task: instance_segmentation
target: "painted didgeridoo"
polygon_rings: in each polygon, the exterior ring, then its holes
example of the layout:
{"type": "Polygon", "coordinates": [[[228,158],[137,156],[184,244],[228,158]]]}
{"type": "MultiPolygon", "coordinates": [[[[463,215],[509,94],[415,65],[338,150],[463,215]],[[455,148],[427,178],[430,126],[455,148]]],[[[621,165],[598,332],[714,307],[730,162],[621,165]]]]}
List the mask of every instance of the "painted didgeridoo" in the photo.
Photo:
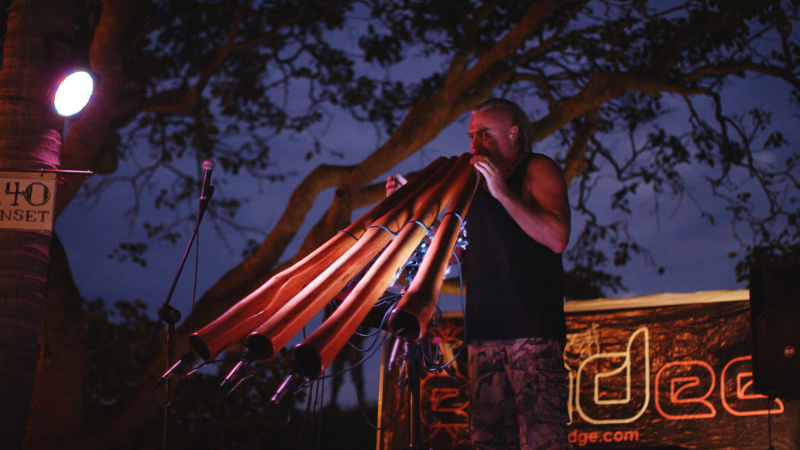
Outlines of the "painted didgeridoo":
{"type": "Polygon", "coordinates": [[[470,163],[471,155],[467,153],[459,157],[456,164],[441,181],[432,195],[434,201],[424,204],[422,208],[415,209],[414,218],[403,225],[402,229],[395,238],[334,313],[310,336],[294,348],[295,372],[310,379],[318,378],[362,322],[397,273],[402,268],[418,246],[443,208],[465,183],[459,180],[475,176],[470,163]]]}
{"type": "Polygon", "coordinates": [[[221,316],[190,336],[190,346],[195,353],[206,361],[211,360],[233,343],[242,339],[263,323],[342,255],[351,248],[373,222],[399,206],[405,199],[418,195],[423,191],[419,188],[428,183],[431,177],[448,162],[447,158],[441,157],[434,161],[393,194],[385,199],[313,252],[292,266],[274,276],[252,293],[237,303],[221,316]]]}
{"type": "Polygon", "coordinates": [[[416,341],[424,336],[438,300],[448,265],[469,207],[482,178],[477,171],[471,170],[459,178],[455,194],[442,218],[430,247],[426,253],[416,275],[408,289],[391,313],[388,322],[389,329],[394,335],[410,341],[416,341]]]}
{"type": "Polygon", "coordinates": [[[423,182],[417,190],[419,195],[409,196],[366,229],[364,233],[358,241],[340,257],[327,263],[324,271],[306,286],[282,307],[246,338],[245,347],[256,360],[268,361],[307,323],[354,277],[373,260],[376,255],[392,240],[394,231],[399,229],[417,211],[436,200],[436,186],[441,184],[458,158],[453,157],[423,182]]]}

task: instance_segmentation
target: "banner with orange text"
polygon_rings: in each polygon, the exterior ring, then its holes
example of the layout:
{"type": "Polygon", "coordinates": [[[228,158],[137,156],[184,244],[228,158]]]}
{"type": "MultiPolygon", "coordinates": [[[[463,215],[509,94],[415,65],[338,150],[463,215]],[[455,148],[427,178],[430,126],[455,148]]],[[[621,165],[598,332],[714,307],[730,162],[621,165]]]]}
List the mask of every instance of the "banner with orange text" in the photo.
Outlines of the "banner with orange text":
{"type": "MultiPolygon", "coordinates": [[[[691,294],[667,294],[626,299],[566,303],[568,333],[565,360],[569,373],[569,442],[572,449],[640,448],[670,446],[698,449],[767,449],[771,443],[776,449],[796,450],[800,435],[800,418],[797,401],[767,398],[754,392],[752,387],[751,342],[748,291],[710,291],[691,294]]],[[[449,373],[423,371],[421,386],[422,448],[445,449],[470,449],[466,350],[460,353],[463,324],[459,314],[448,314],[442,319],[425,353],[432,356],[436,345],[444,361],[454,360],[449,373]]],[[[381,429],[378,446],[383,449],[400,449],[409,447],[408,389],[402,381],[401,368],[388,372],[384,363],[381,381],[381,429]]]]}

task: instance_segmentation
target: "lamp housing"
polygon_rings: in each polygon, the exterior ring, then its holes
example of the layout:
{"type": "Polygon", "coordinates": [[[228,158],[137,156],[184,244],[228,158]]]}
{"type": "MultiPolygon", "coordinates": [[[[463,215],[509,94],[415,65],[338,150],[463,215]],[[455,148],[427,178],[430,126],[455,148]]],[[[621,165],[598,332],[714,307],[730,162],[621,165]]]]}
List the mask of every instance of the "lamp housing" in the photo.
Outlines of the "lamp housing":
{"type": "Polygon", "coordinates": [[[60,115],[66,117],[74,117],[82,111],[88,103],[94,91],[95,77],[89,70],[82,68],[72,68],[56,77],[55,82],[50,91],[50,101],[55,111],[60,115]]]}

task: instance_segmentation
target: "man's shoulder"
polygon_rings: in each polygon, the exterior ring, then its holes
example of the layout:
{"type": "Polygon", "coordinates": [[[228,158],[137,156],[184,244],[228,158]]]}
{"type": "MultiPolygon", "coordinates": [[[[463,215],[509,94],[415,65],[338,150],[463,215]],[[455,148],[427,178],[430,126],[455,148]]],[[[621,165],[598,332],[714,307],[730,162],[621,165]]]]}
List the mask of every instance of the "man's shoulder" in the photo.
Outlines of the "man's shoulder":
{"type": "Polygon", "coordinates": [[[527,169],[529,173],[549,173],[551,174],[556,173],[561,174],[561,170],[552,158],[546,155],[539,153],[531,153],[527,169]]]}
{"type": "Polygon", "coordinates": [[[531,163],[546,164],[555,164],[554,160],[550,157],[544,154],[532,152],[529,157],[531,163]]]}

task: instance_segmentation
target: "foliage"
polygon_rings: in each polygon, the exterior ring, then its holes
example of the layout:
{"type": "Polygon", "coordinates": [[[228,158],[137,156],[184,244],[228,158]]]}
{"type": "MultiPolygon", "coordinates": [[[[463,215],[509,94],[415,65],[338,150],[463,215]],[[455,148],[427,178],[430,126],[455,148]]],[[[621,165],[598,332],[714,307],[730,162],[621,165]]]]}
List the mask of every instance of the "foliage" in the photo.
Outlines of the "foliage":
{"type": "MultiPolygon", "coordinates": [[[[691,2],[661,11],[645,2],[621,3],[603,2],[575,3],[557,8],[545,26],[535,34],[529,47],[518,50],[508,64],[518,64],[512,80],[501,89],[526,104],[557,106],[578,97],[599,77],[627,73],[645,80],[641,89],[610,85],[609,89],[620,89],[620,95],[600,105],[575,191],[574,204],[586,225],[566,255],[572,264],[570,298],[607,295],[624,289],[621,278],[605,271],[607,265],[624,266],[637,254],[652,262],[648,253],[625,231],[632,201],[648,193],[657,205],[663,195],[688,197],[698,206],[700,215],[713,224],[716,219],[686,186],[696,182],[684,178],[693,165],[712,170],[706,177],[712,194],[727,204],[745,254],[737,266],[737,281],[744,280],[755,251],[770,260],[797,257],[799,247],[797,162],[798,152],[790,150],[780,132],[769,129],[769,113],[758,111],[747,113],[753,124],[747,125],[743,116],[725,115],[721,97],[731,75],[744,76],[745,70],[776,74],[797,88],[799,46],[789,38],[792,20],[796,20],[796,5],[754,2],[720,2],[723,22],[738,26],[710,26],[715,19],[713,11],[691,2]],[[609,201],[589,199],[598,184],[609,177],[618,184],[609,201]],[[677,108],[688,109],[689,131],[677,127],[671,116],[677,108]],[[771,31],[780,39],[782,48],[777,48],[756,38],[771,31]],[[752,206],[767,200],[769,211],[752,206]],[[748,186],[747,179],[758,179],[756,186],[748,186]],[[605,212],[609,205],[618,218],[605,212]]],[[[518,2],[494,2],[491,12],[480,10],[485,4],[457,2],[421,2],[373,1],[373,17],[380,18],[387,32],[382,35],[371,28],[361,42],[366,58],[387,66],[398,63],[414,48],[421,47],[424,55],[452,56],[467,47],[471,53],[467,65],[489,49],[522,12],[524,5],[518,2]],[[483,20],[479,28],[471,29],[477,19],[483,20]]],[[[439,87],[448,75],[444,69],[398,90],[418,94],[398,103],[403,106],[412,104],[439,87]]],[[[576,118],[556,132],[562,162],[566,164],[586,119],[576,118]]],[[[398,118],[384,116],[387,129],[392,130],[398,118]]]]}
{"type": "MultiPolygon", "coordinates": [[[[232,176],[246,175],[269,183],[283,181],[294,172],[281,170],[272,157],[270,141],[278,134],[297,134],[307,132],[311,126],[329,121],[320,105],[340,102],[342,86],[353,81],[352,60],[326,40],[326,34],[341,28],[353,1],[265,1],[251,2],[182,0],[154,2],[143,24],[143,31],[125,57],[125,110],[121,111],[108,142],[117,143],[112,156],[133,166],[132,173],[116,174],[86,185],[82,196],[87,198],[98,196],[113,184],[124,183],[133,187],[136,200],[127,215],[132,222],[139,220],[142,198],[151,198],[155,209],[172,213],[173,221],[144,222],[148,241],[161,239],[174,242],[181,237],[181,224],[195,219],[196,215],[189,205],[198,192],[197,182],[203,160],[214,157],[219,170],[232,176]],[[162,186],[159,177],[171,179],[162,186]]],[[[236,213],[250,198],[229,196],[219,189],[208,210],[212,220],[252,238],[265,236],[264,230],[235,222],[236,213]]],[[[108,257],[145,265],[145,242],[124,242],[108,257]]],[[[315,136],[312,148],[307,150],[306,160],[326,150],[315,136]]],[[[98,13],[94,2],[88,2],[87,19],[98,13]]]]}
{"type": "Polygon", "coordinates": [[[130,374],[141,373],[154,356],[149,349],[149,339],[155,328],[156,322],[150,319],[145,310],[147,306],[140,300],[132,301],[116,301],[113,309],[108,309],[102,299],[95,299],[84,303],[84,309],[87,315],[86,330],[86,352],[89,371],[84,382],[84,395],[87,404],[95,408],[101,408],[115,403],[130,393],[134,382],[130,374]]]}
{"type": "MultiPolygon", "coordinates": [[[[226,173],[273,181],[284,180],[289,173],[277,171],[269,142],[280,133],[304,134],[313,138],[307,159],[323,151],[338,152],[322,145],[328,107],[342,108],[358,120],[382,125],[382,132],[393,134],[411,106],[441,90],[458,72],[476,64],[525,13],[527,4],[513,1],[488,2],[371,0],[360,6],[349,1],[288,3],[279,1],[249,4],[182,1],[156,3],[147,20],[146,30],[128,56],[130,94],[144,105],[128,127],[118,156],[134,161],[138,168],[132,176],[113,175],[93,185],[87,192],[100,193],[113,182],[130,182],[139,196],[148,190],[158,170],[167,168],[175,180],[154,193],[155,208],[175,211],[173,223],[143,222],[149,239],[178,240],[178,224],[195,216],[186,206],[197,189],[196,170],[203,158],[215,158],[226,173]],[[441,62],[440,69],[407,77],[408,61],[419,56],[441,62]],[[344,30],[357,34],[362,61],[346,41],[331,38],[344,30]],[[390,76],[370,77],[370,64],[383,67],[390,76]],[[146,138],[149,153],[141,156],[137,138],[146,138]],[[368,12],[366,26],[353,26],[354,19],[368,12]]],[[[574,207],[585,226],[568,255],[575,283],[593,286],[592,293],[607,295],[625,288],[620,278],[607,272],[609,265],[620,268],[638,254],[649,261],[648,252],[624,231],[632,200],[649,194],[657,204],[662,196],[688,196],[711,223],[718,222],[686,187],[685,172],[698,165],[720,172],[707,176],[713,194],[727,202],[734,221],[749,227],[756,240],[749,244],[742,228],[737,228],[746,256],[758,248],[778,258],[796,253],[797,213],[791,198],[776,201],[796,187],[796,157],[779,131],[769,130],[769,112],[750,114],[753,124],[747,131],[741,117],[724,115],[720,97],[732,74],[776,72],[790,83],[796,83],[798,46],[775,21],[788,24],[794,19],[794,6],[753,11],[754,5],[720,5],[726,18],[736,9],[737,26],[716,25],[714,12],[693,1],[664,11],[646,3],[566,2],[555,7],[545,23],[511,58],[491,71],[514,73],[499,90],[525,104],[552,109],[584,94],[600,77],[606,77],[606,92],[619,91],[597,105],[593,131],[587,141],[580,175],[573,190],[574,207]],[[611,176],[618,184],[609,202],[589,199],[597,184],[611,176]],[[766,167],[755,155],[760,152],[781,153],[787,160],[785,167],[766,167]],[[674,124],[674,110],[689,109],[689,131],[674,124]],[[768,216],[744,203],[762,198],[772,199],[768,216]],[[772,31],[782,40],[782,47],[774,47],[757,38],[772,31]],[[744,187],[744,179],[759,178],[759,192],[744,187]],[[630,86],[634,73],[640,86],[630,86]],[[620,139],[628,142],[628,149],[619,147],[620,139]]],[[[236,213],[249,199],[221,195],[212,201],[210,213],[218,227],[232,226],[252,242],[262,229],[237,222],[236,213]]],[[[546,141],[565,165],[587,119],[579,114],[546,141]]],[[[145,242],[124,242],[109,257],[145,265],[145,242]]],[[[737,254],[739,279],[745,278],[750,257],[737,254]]],[[[547,138],[548,116],[540,117],[540,140],[547,138]]]]}

